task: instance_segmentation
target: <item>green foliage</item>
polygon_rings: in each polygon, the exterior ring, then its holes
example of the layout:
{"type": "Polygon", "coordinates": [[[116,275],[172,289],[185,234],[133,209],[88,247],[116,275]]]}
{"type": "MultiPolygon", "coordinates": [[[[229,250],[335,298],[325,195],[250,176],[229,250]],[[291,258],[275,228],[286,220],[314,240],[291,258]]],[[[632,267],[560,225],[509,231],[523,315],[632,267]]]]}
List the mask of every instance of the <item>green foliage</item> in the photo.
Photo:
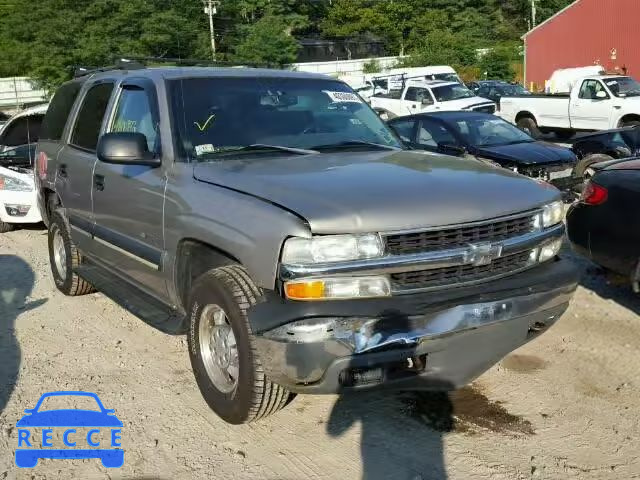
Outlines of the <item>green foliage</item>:
{"type": "Polygon", "coordinates": [[[377,60],[373,59],[374,60],[367,61],[363,66],[363,72],[366,74],[374,73],[378,73],[382,71],[381,65],[380,64],[377,60]]]}
{"type": "Polygon", "coordinates": [[[509,81],[514,80],[515,74],[513,64],[517,59],[517,49],[512,47],[505,46],[492,49],[485,54],[480,60],[479,65],[483,76],[488,79],[495,79],[509,81]]]}
{"type": "Polygon", "coordinates": [[[295,38],[291,36],[289,29],[284,17],[271,15],[266,15],[253,25],[243,27],[245,38],[236,46],[234,59],[239,61],[255,63],[266,63],[272,65],[282,65],[294,62],[299,48],[295,38]]]}
{"type": "MultiPolygon", "coordinates": [[[[380,38],[389,55],[410,54],[405,63],[413,65],[448,64],[461,68],[479,66],[501,76],[510,74],[502,47],[517,42],[527,28],[530,17],[530,0],[222,0],[214,19],[218,59],[284,64],[294,61],[297,53],[296,35],[332,38],[380,38]],[[495,52],[478,65],[475,48],[496,48],[495,52]]],[[[5,3],[0,1],[0,76],[28,75],[34,77],[43,86],[50,89],[69,78],[74,65],[107,65],[117,56],[148,56],[194,58],[211,58],[211,50],[207,17],[203,14],[203,0],[15,0],[5,3]]],[[[572,0],[538,0],[538,22],[542,21],[569,4],[572,0]]]]}

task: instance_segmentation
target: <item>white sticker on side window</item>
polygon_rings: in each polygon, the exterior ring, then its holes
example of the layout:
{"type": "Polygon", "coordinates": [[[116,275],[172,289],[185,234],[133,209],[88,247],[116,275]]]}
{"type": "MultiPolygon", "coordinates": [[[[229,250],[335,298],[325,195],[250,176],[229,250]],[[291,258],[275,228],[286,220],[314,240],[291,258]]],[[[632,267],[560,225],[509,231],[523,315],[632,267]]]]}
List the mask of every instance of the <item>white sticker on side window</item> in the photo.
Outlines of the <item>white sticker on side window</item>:
{"type": "Polygon", "coordinates": [[[322,91],[329,96],[333,102],[359,103],[362,103],[362,100],[354,93],[348,92],[344,92],[326,91],[322,91]]]}

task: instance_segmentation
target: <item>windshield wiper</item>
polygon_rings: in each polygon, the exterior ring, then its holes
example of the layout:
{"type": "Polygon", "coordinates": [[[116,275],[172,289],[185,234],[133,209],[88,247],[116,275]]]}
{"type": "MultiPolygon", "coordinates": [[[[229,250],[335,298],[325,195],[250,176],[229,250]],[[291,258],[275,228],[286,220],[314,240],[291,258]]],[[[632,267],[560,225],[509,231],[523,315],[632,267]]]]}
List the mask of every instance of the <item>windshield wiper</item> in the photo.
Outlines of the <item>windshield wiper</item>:
{"type": "Polygon", "coordinates": [[[371,142],[355,140],[349,140],[351,141],[336,142],[338,143],[321,145],[311,147],[312,149],[317,150],[342,149],[357,147],[371,147],[377,149],[391,150],[395,150],[399,147],[395,147],[371,142]]]}
{"type": "Polygon", "coordinates": [[[252,144],[247,146],[235,147],[221,147],[213,152],[205,152],[202,156],[239,153],[255,151],[257,152],[266,151],[278,151],[300,155],[318,154],[318,151],[284,146],[264,144],[252,144]]]}

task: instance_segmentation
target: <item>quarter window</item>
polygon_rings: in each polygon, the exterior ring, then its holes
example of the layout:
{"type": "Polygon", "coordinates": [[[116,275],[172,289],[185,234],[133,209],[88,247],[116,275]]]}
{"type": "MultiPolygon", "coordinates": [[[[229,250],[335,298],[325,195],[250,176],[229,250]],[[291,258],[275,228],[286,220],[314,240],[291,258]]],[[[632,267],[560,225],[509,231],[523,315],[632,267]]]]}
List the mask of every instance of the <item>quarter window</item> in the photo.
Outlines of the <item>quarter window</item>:
{"type": "Polygon", "coordinates": [[[81,88],[82,84],[78,81],[74,81],[63,85],[58,89],[49,106],[42,125],[42,130],[40,135],[40,139],[47,140],[60,140],[70,112],[81,88]]]}
{"type": "Polygon", "coordinates": [[[96,149],[103,119],[105,115],[109,100],[114,87],[113,83],[101,83],[90,88],[85,97],[77,117],[71,139],[71,144],[78,147],[95,152],[96,149]]]}
{"type": "Polygon", "coordinates": [[[158,125],[152,113],[150,98],[147,92],[141,88],[128,86],[122,90],[110,132],[132,132],[141,133],[146,137],[149,151],[151,152],[158,153],[158,125]]]}

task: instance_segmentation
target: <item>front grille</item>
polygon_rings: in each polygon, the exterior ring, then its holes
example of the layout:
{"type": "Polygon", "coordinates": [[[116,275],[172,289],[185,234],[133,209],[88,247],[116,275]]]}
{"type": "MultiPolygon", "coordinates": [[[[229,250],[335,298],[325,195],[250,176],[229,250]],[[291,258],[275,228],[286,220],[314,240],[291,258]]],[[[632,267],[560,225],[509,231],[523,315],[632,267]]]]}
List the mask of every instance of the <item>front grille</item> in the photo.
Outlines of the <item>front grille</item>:
{"type": "Polygon", "coordinates": [[[387,251],[393,255],[401,255],[466,247],[470,244],[484,242],[496,242],[504,240],[531,232],[533,228],[533,214],[521,217],[513,218],[480,224],[455,227],[438,230],[398,234],[393,234],[386,237],[387,251]]]}
{"type": "Polygon", "coordinates": [[[411,272],[396,273],[391,275],[393,290],[400,290],[443,287],[464,283],[485,280],[508,274],[527,267],[529,263],[530,252],[526,251],[496,259],[491,264],[479,266],[466,265],[411,272]]]}
{"type": "Polygon", "coordinates": [[[492,114],[494,114],[497,108],[493,105],[486,105],[488,106],[483,106],[474,108],[473,110],[477,112],[492,114]]]}

